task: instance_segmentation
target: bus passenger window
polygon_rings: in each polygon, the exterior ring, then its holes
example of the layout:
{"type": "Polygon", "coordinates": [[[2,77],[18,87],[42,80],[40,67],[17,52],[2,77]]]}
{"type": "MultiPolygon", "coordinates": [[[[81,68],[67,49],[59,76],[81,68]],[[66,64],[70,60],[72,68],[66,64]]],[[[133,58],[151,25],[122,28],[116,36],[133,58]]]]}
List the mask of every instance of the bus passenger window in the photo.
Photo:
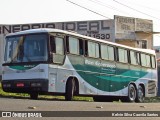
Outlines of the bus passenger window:
{"type": "Polygon", "coordinates": [[[71,54],[79,54],[79,40],[78,39],[73,37],[69,37],[69,50],[71,54]]]}
{"type": "Polygon", "coordinates": [[[51,52],[55,53],[55,41],[53,36],[50,36],[50,48],[51,52]]]}
{"type": "Polygon", "coordinates": [[[127,50],[120,48],[118,48],[118,54],[119,62],[126,63],[128,63],[127,50]]]}
{"type": "Polygon", "coordinates": [[[88,42],[88,56],[90,57],[99,58],[99,44],[97,43],[92,42],[88,42]]]}
{"type": "Polygon", "coordinates": [[[63,40],[63,38],[57,37],[55,37],[51,36],[50,39],[50,47],[51,45],[50,49],[51,47],[51,52],[58,54],[59,54],[63,55],[64,53],[63,40]]]}
{"type": "Polygon", "coordinates": [[[55,43],[56,47],[55,45],[56,51],[55,49],[56,54],[58,54],[63,55],[64,53],[63,40],[63,38],[57,37],[55,39],[55,43]]]}
{"type": "Polygon", "coordinates": [[[142,53],[141,54],[141,65],[145,67],[146,65],[147,67],[146,55],[142,53]]]}
{"type": "Polygon", "coordinates": [[[140,57],[140,53],[138,52],[136,52],[136,57],[138,65],[141,65],[140,57]]]}
{"type": "Polygon", "coordinates": [[[79,39],[79,54],[82,55],[83,55],[83,40],[79,39]]]}
{"type": "Polygon", "coordinates": [[[156,68],[155,57],[153,56],[151,56],[151,60],[152,68],[156,68]]]}
{"type": "Polygon", "coordinates": [[[107,59],[114,61],[114,47],[110,46],[108,46],[108,50],[109,58],[107,59]]]}
{"type": "Polygon", "coordinates": [[[112,46],[108,46],[108,45],[101,44],[101,55],[102,59],[109,60],[115,61],[114,60],[114,48],[112,46]]]}
{"type": "Polygon", "coordinates": [[[87,56],[88,56],[88,42],[89,41],[85,40],[85,48],[84,55],[87,56]]]}
{"type": "Polygon", "coordinates": [[[130,51],[130,60],[131,64],[136,65],[138,65],[137,60],[136,53],[134,51],[130,51]]]}
{"type": "Polygon", "coordinates": [[[146,67],[151,67],[151,62],[150,55],[146,55],[146,67]]]}

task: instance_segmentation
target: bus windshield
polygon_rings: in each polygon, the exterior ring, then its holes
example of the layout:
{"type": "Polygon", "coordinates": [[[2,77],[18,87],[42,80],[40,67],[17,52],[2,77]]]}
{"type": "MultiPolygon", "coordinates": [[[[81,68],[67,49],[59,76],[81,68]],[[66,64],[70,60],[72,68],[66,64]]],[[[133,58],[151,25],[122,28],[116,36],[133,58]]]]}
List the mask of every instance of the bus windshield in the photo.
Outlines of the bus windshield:
{"type": "Polygon", "coordinates": [[[47,51],[47,40],[48,38],[46,34],[32,34],[30,35],[12,36],[6,37],[6,41],[5,56],[5,63],[11,63],[28,62],[43,61],[47,61],[48,56],[47,51]]]}

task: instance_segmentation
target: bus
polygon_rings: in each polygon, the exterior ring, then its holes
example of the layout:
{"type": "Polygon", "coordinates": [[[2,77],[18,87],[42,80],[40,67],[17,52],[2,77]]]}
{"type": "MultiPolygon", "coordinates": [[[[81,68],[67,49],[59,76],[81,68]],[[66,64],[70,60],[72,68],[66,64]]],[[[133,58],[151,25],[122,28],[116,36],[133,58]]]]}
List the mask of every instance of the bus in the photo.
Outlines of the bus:
{"type": "Polygon", "coordinates": [[[2,87],[5,92],[22,93],[28,93],[31,99],[37,99],[39,94],[43,94],[60,95],[65,96],[65,100],[69,101],[73,100],[73,96],[88,96],[93,97],[93,101],[112,101],[117,99],[119,100],[131,102],[143,102],[146,97],[152,97],[156,96],[157,92],[157,65],[156,60],[155,51],[151,50],[134,48],[123,45],[78,34],[74,32],[55,29],[47,29],[33,29],[10,34],[6,36],[5,41],[5,51],[3,67],[2,80],[2,87]]]}

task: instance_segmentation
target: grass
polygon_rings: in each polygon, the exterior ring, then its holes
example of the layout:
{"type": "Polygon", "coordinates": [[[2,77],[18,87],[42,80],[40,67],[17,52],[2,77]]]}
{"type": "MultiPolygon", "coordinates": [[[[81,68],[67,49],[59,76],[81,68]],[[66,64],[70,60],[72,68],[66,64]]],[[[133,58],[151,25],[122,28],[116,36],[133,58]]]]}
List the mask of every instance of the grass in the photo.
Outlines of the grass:
{"type": "MultiPolygon", "coordinates": [[[[2,89],[1,82],[0,85],[0,97],[6,97],[21,98],[29,98],[29,94],[23,93],[12,93],[4,92],[2,89]]],[[[59,96],[45,95],[39,95],[39,99],[54,100],[64,100],[65,99],[64,96],[59,96]]],[[[150,98],[145,98],[145,101],[143,102],[148,103],[155,103],[160,102],[160,97],[154,97],[150,98]]],[[[80,97],[74,96],[73,100],[76,101],[93,101],[93,98],[91,97],[80,97]]],[[[120,101],[113,101],[116,102],[122,102],[120,101]]]]}

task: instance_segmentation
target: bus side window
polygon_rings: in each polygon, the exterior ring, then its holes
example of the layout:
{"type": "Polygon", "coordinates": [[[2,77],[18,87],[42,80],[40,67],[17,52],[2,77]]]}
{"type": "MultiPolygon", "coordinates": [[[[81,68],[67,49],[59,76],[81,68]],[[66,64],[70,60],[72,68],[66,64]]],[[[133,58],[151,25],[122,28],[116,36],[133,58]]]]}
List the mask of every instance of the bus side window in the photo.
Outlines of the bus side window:
{"type": "Polygon", "coordinates": [[[83,40],[81,39],[79,39],[79,54],[82,55],[84,54],[84,48],[83,50],[84,46],[83,48],[84,44],[83,46],[83,40]]]}
{"type": "Polygon", "coordinates": [[[141,65],[140,53],[138,52],[136,52],[136,60],[139,66],[140,65],[141,65]]]}
{"type": "Polygon", "coordinates": [[[136,52],[134,51],[130,51],[130,63],[133,65],[138,65],[137,57],[136,56],[136,52]]]}
{"type": "Polygon", "coordinates": [[[59,37],[55,37],[51,36],[50,39],[50,48],[53,56],[52,57],[53,64],[54,63],[62,64],[64,61],[64,42],[63,38],[59,37]]]}
{"type": "Polygon", "coordinates": [[[66,36],[66,52],[69,53],[70,52],[69,49],[69,36],[66,36]]]}
{"type": "Polygon", "coordinates": [[[85,54],[84,52],[85,56],[88,56],[88,42],[89,41],[85,40],[85,54]]]}
{"type": "Polygon", "coordinates": [[[119,62],[126,63],[128,63],[128,57],[127,50],[122,48],[118,48],[118,56],[119,62]]]}
{"type": "Polygon", "coordinates": [[[50,36],[50,48],[52,53],[60,54],[63,55],[64,53],[64,47],[63,42],[64,44],[63,40],[64,39],[60,37],[56,37],[50,36]]]}
{"type": "Polygon", "coordinates": [[[114,53],[114,47],[103,44],[101,44],[101,57],[102,59],[114,61],[114,56],[115,58],[114,53]]]}
{"type": "Polygon", "coordinates": [[[155,57],[153,56],[151,56],[151,62],[152,68],[156,68],[156,66],[155,57]]]}
{"type": "Polygon", "coordinates": [[[55,40],[53,36],[50,36],[50,51],[53,53],[55,53],[55,40]]]}
{"type": "Polygon", "coordinates": [[[98,58],[100,57],[100,55],[99,52],[100,54],[99,49],[99,44],[95,42],[90,42],[89,40],[88,45],[88,55],[89,57],[98,58]]]}
{"type": "Polygon", "coordinates": [[[79,52],[80,49],[79,48],[79,39],[78,39],[74,37],[71,37],[70,35],[69,40],[69,51],[72,55],[73,54],[79,55],[80,50],[79,52]]]}
{"type": "Polygon", "coordinates": [[[151,56],[150,55],[146,55],[146,67],[151,67],[151,56]]]}
{"type": "Polygon", "coordinates": [[[114,49],[114,55],[115,61],[119,61],[119,59],[118,48],[116,46],[114,49]]]}
{"type": "Polygon", "coordinates": [[[144,53],[141,53],[140,57],[141,55],[141,64],[143,67],[147,66],[147,64],[146,57],[144,53]]]}
{"type": "Polygon", "coordinates": [[[63,38],[57,37],[55,37],[55,53],[57,54],[64,55],[64,51],[63,38]]]}

